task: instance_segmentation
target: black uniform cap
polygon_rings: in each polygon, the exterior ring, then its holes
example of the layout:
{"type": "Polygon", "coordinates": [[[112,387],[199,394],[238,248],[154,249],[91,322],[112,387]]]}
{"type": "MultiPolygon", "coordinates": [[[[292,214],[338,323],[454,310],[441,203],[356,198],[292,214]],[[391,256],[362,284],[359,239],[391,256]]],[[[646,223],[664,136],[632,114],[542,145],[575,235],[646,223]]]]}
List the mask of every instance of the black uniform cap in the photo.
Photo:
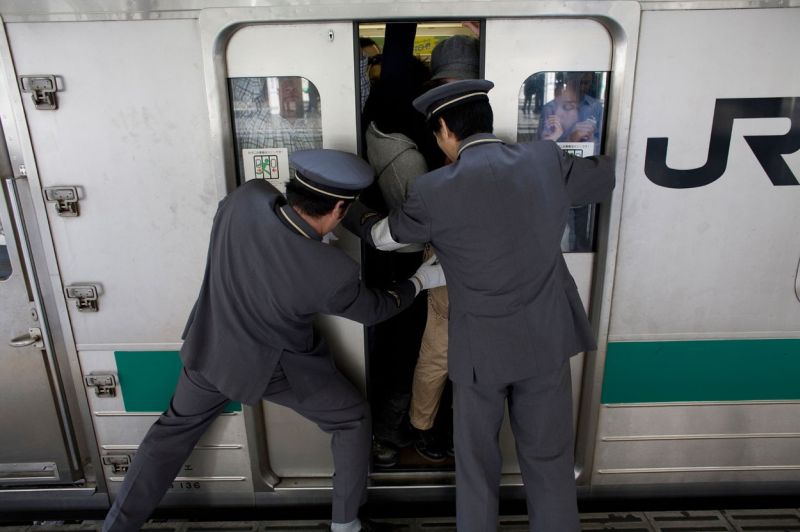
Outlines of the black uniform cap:
{"type": "Polygon", "coordinates": [[[295,177],[298,183],[318,193],[328,196],[341,199],[355,199],[361,191],[370,185],[374,179],[374,172],[368,163],[356,155],[342,151],[330,149],[313,149],[293,152],[290,156],[290,163],[295,169],[295,177]]]}
{"type": "Polygon", "coordinates": [[[491,81],[480,79],[455,81],[433,88],[415,99],[412,104],[416,110],[425,115],[428,121],[437,113],[453,105],[478,99],[484,99],[488,101],[488,91],[495,86],[491,81]]]}

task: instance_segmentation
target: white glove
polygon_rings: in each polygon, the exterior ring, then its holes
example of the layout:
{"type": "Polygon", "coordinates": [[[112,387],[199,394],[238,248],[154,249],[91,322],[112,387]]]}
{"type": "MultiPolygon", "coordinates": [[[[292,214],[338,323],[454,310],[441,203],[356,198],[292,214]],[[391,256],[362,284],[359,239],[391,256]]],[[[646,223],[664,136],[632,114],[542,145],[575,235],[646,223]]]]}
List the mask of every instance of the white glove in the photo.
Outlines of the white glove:
{"type": "Polygon", "coordinates": [[[447,283],[441,266],[435,254],[422,264],[411,278],[416,288],[416,295],[423,290],[443,286],[447,283]]]}

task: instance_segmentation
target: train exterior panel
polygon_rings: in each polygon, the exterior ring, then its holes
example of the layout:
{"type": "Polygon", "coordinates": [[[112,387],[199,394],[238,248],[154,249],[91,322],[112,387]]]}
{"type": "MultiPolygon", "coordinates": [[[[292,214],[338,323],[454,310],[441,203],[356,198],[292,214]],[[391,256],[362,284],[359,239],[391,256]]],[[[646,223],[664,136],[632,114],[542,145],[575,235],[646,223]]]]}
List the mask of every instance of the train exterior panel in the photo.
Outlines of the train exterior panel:
{"type": "MultiPolygon", "coordinates": [[[[798,73],[777,74],[800,42],[791,28],[797,19],[780,10],[746,10],[643,12],[619,242],[592,483],[598,484],[705,483],[734,487],[738,482],[796,480],[798,434],[790,412],[797,408],[798,386],[790,376],[798,371],[800,308],[793,286],[800,241],[798,234],[800,187],[773,183],[787,169],[765,164],[749,141],[761,135],[797,135],[797,110],[784,116],[770,105],[797,107],[798,73]],[[666,161],[655,148],[659,138],[668,138],[666,161]],[[775,53],[753,53],[755,42],[775,53]],[[726,102],[736,102],[723,118],[719,114],[726,102]]],[[[797,175],[798,151],[788,149],[785,161],[797,175]]]]}
{"type": "MultiPolygon", "coordinates": [[[[614,157],[618,181],[611,201],[590,209],[590,245],[567,248],[565,255],[597,334],[599,350],[572,358],[577,480],[582,497],[738,493],[797,493],[800,479],[800,215],[800,73],[793,67],[800,44],[800,2],[684,2],[580,1],[283,3],[183,0],[132,5],[126,2],[33,3],[0,1],[0,119],[4,136],[0,255],[0,323],[8,339],[0,346],[0,381],[4,406],[0,419],[0,509],[107,509],[147,428],[167,406],[180,366],[181,332],[201,281],[209,232],[217,203],[241,181],[273,173],[284,181],[288,152],[310,146],[362,152],[358,37],[394,21],[417,21],[421,50],[473,20],[480,26],[482,73],[497,85],[490,95],[498,136],[511,141],[531,139],[539,126],[526,101],[526,85],[540,79],[547,94],[564,73],[589,73],[604,107],[602,141],[566,149],[600,150],[614,157]],[[246,118],[255,105],[271,108],[256,124],[246,118]],[[282,134],[281,117],[292,115],[292,134],[282,134]],[[287,108],[285,94],[298,98],[300,108],[287,108]]],[[[232,403],[200,442],[162,502],[164,506],[265,506],[324,502],[329,497],[333,467],[326,435],[290,410],[266,403],[254,408],[232,403]]],[[[453,497],[453,470],[432,468],[401,472],[375,468],[370,479],[371,497],[401,500],[445,500],[453,497]]],[[[368,334],[360,324],[324,316],[317,323],[330,340],[340,369],[367,395],[371,392],[368,334]]],[[[504,495],[519,497],[521,478],[507,421],[502,431],[504,495]]],[[[360,261],[359,240],[340,229],[335,244],[360,261]]]]}

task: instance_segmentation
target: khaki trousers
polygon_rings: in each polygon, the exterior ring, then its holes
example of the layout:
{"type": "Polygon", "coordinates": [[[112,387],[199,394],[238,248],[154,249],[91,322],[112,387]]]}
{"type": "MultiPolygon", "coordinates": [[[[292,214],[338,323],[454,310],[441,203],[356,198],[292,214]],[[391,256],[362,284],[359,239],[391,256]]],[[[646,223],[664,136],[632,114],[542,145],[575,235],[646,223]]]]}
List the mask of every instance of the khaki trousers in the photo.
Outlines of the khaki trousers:
{"type": "Polygon", "coordinates": [[[426,326],[422,339],[418,360],[415,369],[412,385],[412,394],[409,414],[411,425],[420,430],[427,430],[432,428],[440,403],[441,397],[447,378],[448,326],[449,304],[447,287],[439,287],[428,290],[428,306],[426,326]]]}

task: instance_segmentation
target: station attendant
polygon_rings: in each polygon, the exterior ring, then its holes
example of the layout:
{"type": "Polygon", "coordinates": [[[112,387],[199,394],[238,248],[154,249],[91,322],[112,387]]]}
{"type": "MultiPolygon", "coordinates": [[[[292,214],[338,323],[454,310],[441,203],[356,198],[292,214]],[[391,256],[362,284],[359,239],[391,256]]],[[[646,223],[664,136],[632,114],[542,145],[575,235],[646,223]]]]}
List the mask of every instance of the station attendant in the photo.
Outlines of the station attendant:
{"type": "Polygon", "coordinates": [[[334,150],[310,150],[295,152],[290,159],[297,173],[287,185],[286,198],[264,180],[248,181],[221,201],[213,223],[204,280],[183,336],[181,355],[184,366],[169,408],[149,430],[137,452],[118,495],[104,522],[104,531],[138,531],[162,497],[201,436],[231,399],[253,406],[263,399],[292,408],[331,435],[335,471],[332,500],[332,531],[362,531],[358,510],[365,501],[367,473],[371,442],[369,406],[354,386],[337,370],[325,341],[315,332],[312,322],[317,314],[339,315],[370,325],[405,310],[420,291],[443,282],[440,267],[424,263],[411,278],[385,290],[371,290],[360,279],[360,266],[343,252],[322,242],[322,237],[336,227],[359,192],[374,180],[370,165],[354,155],[334,150]]]}
{"type": "Polygon", "coordinates": [[[457,524],[459,532],[485,532],[497,529],[501,455],[498,438],[507,402],[527,498],[530,529],[539,532],[566,532],[579,530],[574,472],[570,369],[569,358],[579,352],[597,348],[574,282],[561,255],[560,244],[570,206],[603,201],[609,197],[615,180],[607,157],[575,158],[561,151],[553,141],[542,141],[525,144],[507,144],[492,134],[493,117],[487,94],[494,84],[485,80],[462,80],[436,87],[413,101],[416,109],[426,115],[442,151],[455,162],[417,178],[402,206],[383,218],[357,203],[346,220],[349,228],[380,249],[394,249],[404,243],[431,242],[442,264],[447,282],[450,303],[448,371],[454,386],[454,430],[456,469],[457,524]]]}

